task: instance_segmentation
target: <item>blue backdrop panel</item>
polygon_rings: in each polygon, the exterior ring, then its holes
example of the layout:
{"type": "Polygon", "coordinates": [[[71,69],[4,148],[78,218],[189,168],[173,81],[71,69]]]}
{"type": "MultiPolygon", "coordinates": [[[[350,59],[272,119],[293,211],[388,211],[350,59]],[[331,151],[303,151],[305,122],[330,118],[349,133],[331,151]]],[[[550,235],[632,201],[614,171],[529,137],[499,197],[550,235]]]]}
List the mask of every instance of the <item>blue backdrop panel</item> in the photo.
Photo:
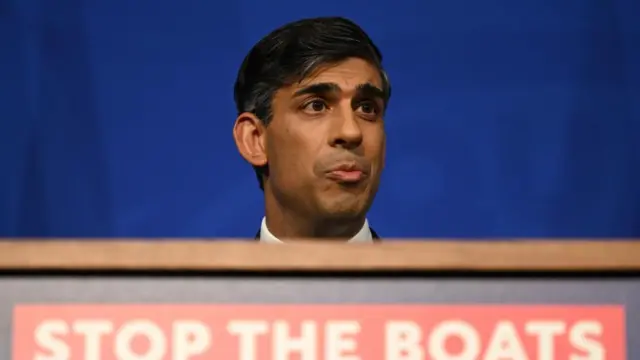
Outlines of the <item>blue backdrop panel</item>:
{"type": "Polygon", "coordinates": [[[235,114],[231,91],[238,65],[253,44],[276,26],[306,16],[345,15],[359,22],[381,47],[395,92],[386,121],[389,139],[388,164],[379,196],[369,217],[382,236],[467,236],[640,236],[640,2],[635,0],[507,1],[415,1],[327,0],[315,5],[288,0],[259,1],[79,0],[2,0],[0,12],[0,236],[253,236],[263,213],[261,195],[250,167],[237,154],[230,134],[235,114]]]}

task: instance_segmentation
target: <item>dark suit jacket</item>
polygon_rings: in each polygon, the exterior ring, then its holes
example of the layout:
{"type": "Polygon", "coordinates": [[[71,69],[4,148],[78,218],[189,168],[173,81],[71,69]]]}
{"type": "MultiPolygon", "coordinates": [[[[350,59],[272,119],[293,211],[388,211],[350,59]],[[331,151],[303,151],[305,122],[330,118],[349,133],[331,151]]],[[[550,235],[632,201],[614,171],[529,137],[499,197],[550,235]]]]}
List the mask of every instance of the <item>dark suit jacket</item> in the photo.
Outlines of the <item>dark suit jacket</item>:
{"type": "MultiPolygon", "coordinates": [[[[377,233],[375,232],[373,228],[370,227],[370,229],[372,236],[374,242],[378,242],[381,240],[377,233]]],[[[255,238],[256,240],[260,238],[260,229],[259,229],[255,236],[255,238]]]]}

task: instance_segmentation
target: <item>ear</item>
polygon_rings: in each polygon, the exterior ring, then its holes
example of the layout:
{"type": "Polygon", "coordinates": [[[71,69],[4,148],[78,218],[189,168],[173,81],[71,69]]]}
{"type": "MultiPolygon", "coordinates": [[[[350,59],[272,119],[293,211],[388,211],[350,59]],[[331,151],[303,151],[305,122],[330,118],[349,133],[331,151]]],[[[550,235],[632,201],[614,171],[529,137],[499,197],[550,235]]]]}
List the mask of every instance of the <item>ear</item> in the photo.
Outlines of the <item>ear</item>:
{"type": "Polygon", "coordinates": [[[233,134],[236,145],[242,157],[253,166],[263,166],[267,164],[267,155],[265,150],[266,136],[265,126],[261,120],[251,113],[241,113],[236,120],[233,129],[233,134]]]}

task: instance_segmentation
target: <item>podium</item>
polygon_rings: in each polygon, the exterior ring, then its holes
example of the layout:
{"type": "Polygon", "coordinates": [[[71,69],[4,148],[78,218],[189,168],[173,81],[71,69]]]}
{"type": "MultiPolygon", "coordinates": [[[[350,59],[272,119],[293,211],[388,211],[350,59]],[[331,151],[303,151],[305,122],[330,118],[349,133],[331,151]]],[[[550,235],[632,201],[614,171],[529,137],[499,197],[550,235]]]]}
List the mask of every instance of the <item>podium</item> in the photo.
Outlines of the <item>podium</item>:
{"type": "Polygon", "coordinates": [[[0,243],[0,360],[63,359],[228,360],[270,359],[337,360],[465,360],[640,359],[640,242],[628,241],[567,240],[459,241],[454,240],[390,241],[368,245],[310,241],[279,245],[234,240],[122,239],[107,240],[85,239],[17,239],[0,243]]]}

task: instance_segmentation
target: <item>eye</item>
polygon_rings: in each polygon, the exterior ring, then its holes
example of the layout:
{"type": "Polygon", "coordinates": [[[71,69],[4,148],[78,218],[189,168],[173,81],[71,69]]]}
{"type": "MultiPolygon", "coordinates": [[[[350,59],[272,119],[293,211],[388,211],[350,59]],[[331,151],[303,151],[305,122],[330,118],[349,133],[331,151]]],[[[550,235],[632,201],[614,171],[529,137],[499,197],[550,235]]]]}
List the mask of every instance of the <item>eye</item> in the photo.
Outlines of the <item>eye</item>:
{"type": "Polygon", "coordinates": [[[369,115],[376,115],[379,113],[379,109],[378,105],[374,102],[370,101],[367,101],[360,103],[357,109],[356,110],[364,114],[369,115]]]}
{"type": "Polygon", "coordinates": [[[324,112],[327,108],[327,104],[323,100],[317,99],[309,102],[304,105],[303,109],[308,112],[315,113],[324,112]]]}

